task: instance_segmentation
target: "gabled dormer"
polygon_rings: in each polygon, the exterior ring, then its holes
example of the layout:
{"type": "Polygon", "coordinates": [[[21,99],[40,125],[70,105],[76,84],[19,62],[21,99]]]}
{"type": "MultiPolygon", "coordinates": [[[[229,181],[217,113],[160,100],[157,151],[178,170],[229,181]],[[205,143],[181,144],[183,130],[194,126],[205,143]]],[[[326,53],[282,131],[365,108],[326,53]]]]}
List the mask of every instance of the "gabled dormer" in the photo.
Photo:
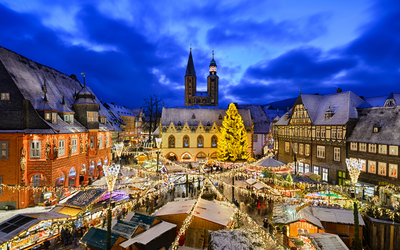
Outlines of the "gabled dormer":
{"type": "Polygon", "coordinates": [[[191,131],[190,128],[190,127],[187,122],[188,121],[186,121],[182,129],[183,134],[184,133],[187,133],[191,131]]]}
{"type": "Polygon", "coordinates": [[[328,119],[332,117],[335,113],[333,109],[331,108],[331,104],[329,101],[329,108],[326,110],[325,115],[325,119],[328,119]]]}
{"type": "Polygon", "coordinates": [[[387,98],[385,102],[384,107],[395,107],[397,105],[395,100],[394,97],[393,91],[387,98]]]}
{"type": "Polygon", "coordinates": [[[211,127],[210,132],[214,133],[218,132],[218,127],[215,122],[215,120],[211,127]]]}
{"type": "Polygon", "coordinates": [[[37,111],[47,122],[49,122],[53,124],[57,124],[57,115],[58,111],[51,107],[47,99],[47,91],[46,78],[44,78],[44,83],[42,87],[44,94],[43,100],[40,100],[39,103],[37,111]]]}
{"type": "Polygon", "coordinates": [[[201,121],[200,121],[197,127],[197,128],[196,132],[199,133],[203,133],[205,130],[203,125],[201,121]]]}
{"type": "Polygon", "coordinates": [[[71,124],[74,124],[74,116],[75,112],[71,109],[68,106],[65,100],[65,96],[63,95],[61,103],[58,108],[58,112],[59,116],[64,120],[64,122],[71,124]]]}
{"type": "Polygon", "coordinates": [[[174,124],[172,120],[171,120],[170,124],[167,130],[168,133],[176,133],[176,129],[174,124]]]}

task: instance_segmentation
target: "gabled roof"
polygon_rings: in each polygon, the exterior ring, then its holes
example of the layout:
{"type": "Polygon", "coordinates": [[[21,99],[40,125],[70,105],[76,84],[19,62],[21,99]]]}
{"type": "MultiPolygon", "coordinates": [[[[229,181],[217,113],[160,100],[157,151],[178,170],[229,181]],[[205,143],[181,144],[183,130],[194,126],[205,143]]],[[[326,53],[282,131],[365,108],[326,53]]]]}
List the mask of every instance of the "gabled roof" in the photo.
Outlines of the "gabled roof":
{"type": "MultiPolygon", "coordinates": [[[[161,126],[169,126],[172,121],[176,127],[179,121],[180,121],[183,126],[187,120],[188,126],[199,126],[200,120],[205,127],[208,121],[212,126],[215,121],[217,126],[222,126],[223,118],[226,114],[227,109],[204,109],[176,108],[167,108],[163,107],[161,119],[161,126]],[[195,118],[192,120],[193,114],[195,114],[195,118]],[[221,115],[222,119],[219,119],[219,115],[221,115]]],[[[245,127],[251,127],[252,123],[251,115],[249,110],[245,109],[238,109],[238,112],[241,116],[245,127]]]]}
{"type": "MultiPolygon", "coordinates": [[[[107,248],[107,231],[93,227],[91,227],[82,238],[80,241],[88,246],[98,250],[106,250],[107,248]]],[[[112,232],[111,233],[111,246],[113,246],[116,242],[120,236],[119,235],[112,232]]]]}
{"type": "Polygon", "coordinates": [[[359,119],[351,134],[346,141],[355,142],[374,143],[379,144],[396,145],[400,145],[400,116],[399,114],[400,110],[400,106],[394,107],[377,107],[362,109],[359,110],[359,119]],[[381,126],[378,133],[373,133],[373,126],[379,122],[381,126]]]}
{"type": "MultiPolygon", "coordinates": [[[[72,104],[76,101],[74,97],[76,92],[81,91],[83,87],[74,75],[69,76],[45,65],[40,64],[7,49],[0,47],[0,60],[25,99],[29,100],[35,109],[40,110],[48,110],[63,111],[70,109],[72,104]],[[43,90],[44,82],[46,82],[46,96],[47,102],[44,102],[44,92],[43,90]],[[63,99],[63,94],[65,99],[66,107],[60,109],[60,104],[63,99]]],[[[83,126],[76,121],[72,124],[61,122],[58,116],[58,124],[47,123],[53,130],[49,129],[44,129],[40,131],[42,133],[54,133],[54,130],[67,133],[71,133],[70,128],[79,131],[83,126]],[[61,128],[62,125],[65,125],[69,128],[61,128]]],[[[100,124],[100,129],[104,131],[107,130],[120,130],[111,124],[103,125],[100,124]]],[[[100,109],[105,110],[96,96],[92,102],[100,105],[100,109]]],[[[40,132],[38,130],[27,130],[27,133],[31,132],[40,132]]],[[[85,86],[87,90],[92,93],[89,87],[85,86]]]]}
{"type": "MultiPolygon", "coordinates": [[[[370,105],[358,96],[350,91],[342,92],[329,95],[318,95],[300,94],[297,101],[295,105],[302,103],[310,118],[313,125],[343,125],[347,123],[351,119],[357,119],[358,117],[357,108],[361,108],[370,107],[370,105]],[[325,118],[325,114],[329,109],[333,111],[333,116],[328,119],[325,118]]],[[[287,125],[289,121],[286,118],[286,114],[280,118],[276,125],[287,125]]],[[[291,115],[291,111],[289,111],[288,113],[291,115]]]]}
{"type": "Polygon", "coordinates": [[[325,233],[316,233],[312,234],[309,234],[308,236],[317,250],[348,250],[348,248],[340,238],[339,236],[335,234],[325,233]]]}
{"type": "Polygon", "coordinates": [[[261,105],[238,105],[238,109],[249,109],[254,125],[254,134],[265,134],[269,133],[270,118],[268,116],[265,112],[261,105]]]}

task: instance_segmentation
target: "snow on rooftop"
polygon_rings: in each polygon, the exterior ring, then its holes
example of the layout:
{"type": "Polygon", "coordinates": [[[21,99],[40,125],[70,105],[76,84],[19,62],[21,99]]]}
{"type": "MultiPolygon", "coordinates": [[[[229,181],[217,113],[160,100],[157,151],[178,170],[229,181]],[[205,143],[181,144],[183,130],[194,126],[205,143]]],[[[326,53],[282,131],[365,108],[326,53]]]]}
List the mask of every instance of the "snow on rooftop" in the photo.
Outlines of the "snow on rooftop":
{"type": "Polygon", "coordinates": [[[236,229],[234,230],[226,229],[222,230],[214,231],[210,232],[210,249],[217,250],[245,250],[249,249],[258,250],[264,250],[264,243],[261,236],[257,231],[249,229],[236,229]]]}
{"type": "MultiPolygon", "coordinates": [[[[169,126],[172,121],[176,127],[179,122],[181,122],[182,126],[187,122],[189,126],[197,126],[201,122],[206,127],[209,121],[211,127],[215,122],[217,126],[222,126],[222,122],[227,110],[225,109],[197,109],[175,108],[167,108],[163,107],[161,121],[161,126],[169,126]],[[220,115],[222,119],[219,119],[220,115]]],[[[245,127],[251,127],[252,123],[251,115],[249,110],[245,109],[238,109],[238,112],[241,116],[245,127]]]]}
{"type": "Polygon", "coordinates": [[[314,234],[309,234],[309,236],[308,236],[317,250],[348,250],[348,248],[340,238],[339,236],[335,234],[325,233],[316,233],[314,234]]]}

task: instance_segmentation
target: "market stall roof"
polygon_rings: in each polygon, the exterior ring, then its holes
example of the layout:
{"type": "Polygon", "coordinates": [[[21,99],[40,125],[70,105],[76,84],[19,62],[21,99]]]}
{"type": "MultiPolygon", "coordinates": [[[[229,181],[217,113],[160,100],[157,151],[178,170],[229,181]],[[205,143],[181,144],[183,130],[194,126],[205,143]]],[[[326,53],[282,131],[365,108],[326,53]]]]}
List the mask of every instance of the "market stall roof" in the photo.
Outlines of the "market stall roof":
{"type": "Polygon", "coordinates": [[[290,224],[301,220],[305,220],[314,225],[320,228],[324,229],[324,228],[321,223],[321,221],[308,210],[306,209],[310,207],[308,207],[303,209],[298,212],[296,212],[296,208],[300,206],[298,205],[292,205],[284,203],[282,203],[274,205],[273,214],[273,223],[278,224],[290,224]]]}
{"type": "Polygon", "coordinates": [[[256,163],[257,166],[268,167],[276,167],[284,165],[284,163],[271,158],[267,158],[265,159],[264,159],[256,163]]]}
{"type": "Polygon", "coordinates": [[[82,209],[78,208],[71,207],[65,206],[63,207],[59,210],[57,211],[58,213],[67,215],[72,216],[77,216],[80,212],[84,211],[82,209]]]}
{"type": "Polygon", "coordinates": [[[133,238],[123,242],[118,246],[120,246],[124,248],[127,248],[132,245],[136,243],[139,243],[145,245],[162,234],[170,230],[175,227],[176,227],[176,225],[168,222],[162,221],[162,222],[150,228],[144,232],[140,234],[133,237],[133,238]]]}
{"type": "Polygon", "coordinates": [[[72,206],[76,207],[83,208],[89,205],[96,200],[102,196],[100,195],[102,195],[107,192],[105,189],[99,189],[89,188],[91,189],[84,190],[80,192],[66,202],[65,205],[70,206],[72,206]]]}
{"type": "Polygon", "coordinates": [[[144,228],[136,224],[125,222],[121,220],[117,220],[115,224],[113,225],[112,230],[113,233],[117,234],[126,239],[131,239],[136,234],[145,230],[144,228]]]}
{"type": "MultiPolygon", "coordinates": [[[[213,202],[204,199],[200,199],[196,208],[194,211],[194,216],[200,218],[204,219],[219,225],[227,226],[231,219],[230,219],[234,211],[234,208],[229,207],[222,205],[217,204],[213,202]]],[[[174,202],[169,202],[159,210],[152,215],[155,216],[159,216],[177,214],[181,214],[183,213],[188,214],[193,206],[196,200],[186,200],[188,201],[174,202]]]]}
{"type": "Polygon", "coordinates": [[[64,219],[70,218],[70,216],[53,212],[43,212],[39,213],[24,213],[16,215],[0,224],[0,244],[7,242],[33,226],[45,220],[64,219]]]}
{"type": "Polygon", "coordinates": [[[254,184],[253,183],[253,187],[257,189],[258,190],[265,188],[266,187],[262,184],[258,182],[254,184]]]}
{"type": "MultiPolygon", "coordinates": [[[[310,207],[307,209],[311,209],[313,214],[320,220],[326,222],[330,222],[344,224],[349,224],[353,225],[354,223],[354,214],[353,210],[341,209],[328,208],[316,207],[310,207]]],[[[362,217],[360,213],[358,214],[359,224],[361,226],[365,226],[365,224],[362,217]]]]}
{"type": "Polygon", "coordinates": [[[317,250],[349,250],[349,249],[340,238],[339,236],[335,234],[325,233],[316,233],[312,234],[309,234],[308,236],[317,250]]]}
{"type": "Polygon", "coordinates": [[[215,231],[209,231],[210,235],[210,249],[243,249],[264,250],[264,244],[262,238],[259,233],[255,230],[248,229],[244,229],[227,229],[215,231]]]}
{"type": "Polygon", "coordinates": [[[255,179],[249,179],[245,181],[247,182],[246,183],[250,185],[252,185],[257,182],[255,179]]]}
{"type": "Polygon", "coordinates": [[[132,212],[129,212],[124,220],[125,222],[129,222],[129,223],[138,225],[142,227],[147,230],[148,229],[153,225],[160,223],[162,221],[157,218],[156,217],[144,214],[132,212]]]}
{"type": "MultiPolygon", "coordinates": [[[[80,241],[86,245],[99,250],[106,250],[107,248],[107,231],[93,227],[92,226],[82,238],[80,241]]],[[[111,246],[113,246],[120,236],[119,235],[112,232],[111,233],[111,246]]]]}

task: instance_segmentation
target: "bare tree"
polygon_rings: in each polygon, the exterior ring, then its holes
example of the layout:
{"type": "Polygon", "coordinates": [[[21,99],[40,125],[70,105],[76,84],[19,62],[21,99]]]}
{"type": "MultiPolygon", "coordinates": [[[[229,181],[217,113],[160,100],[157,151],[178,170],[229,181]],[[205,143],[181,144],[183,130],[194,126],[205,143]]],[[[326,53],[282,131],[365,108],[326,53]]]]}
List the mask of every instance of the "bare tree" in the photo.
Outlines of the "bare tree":
{"type": "Polygon", "coordinates": [[[162,99],[158,99],[157,95],[150,95],[149,97],[144,99],[144,106],[143,104],[142,109],[144,116],[144,120],[142,123],[142,127],[143,131],[148,131],[149,135],[149,139],[151,138],[151,134],[152,134],[159,124],[160,118],[161,118],[162,106],[162,99]]]}

